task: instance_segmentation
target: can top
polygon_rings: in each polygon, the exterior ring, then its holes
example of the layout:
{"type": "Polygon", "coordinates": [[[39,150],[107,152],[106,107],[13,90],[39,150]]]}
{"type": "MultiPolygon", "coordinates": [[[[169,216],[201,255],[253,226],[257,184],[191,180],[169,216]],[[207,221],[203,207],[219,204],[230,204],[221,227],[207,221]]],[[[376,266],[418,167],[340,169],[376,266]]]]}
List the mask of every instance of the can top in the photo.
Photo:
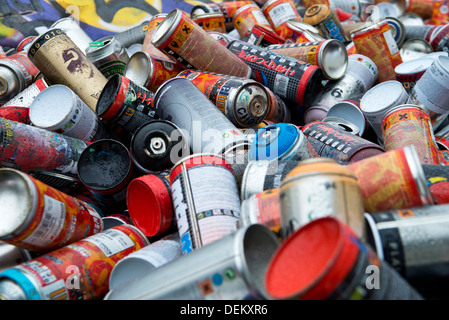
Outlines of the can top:
{"type": "Polygon", "coordinates": [[[435,60],[431,58],[417,58],[419,59],[415,59],[408,61],[404,62],[396,66],[394,70],[397,75],[410,75],[422,73],[426,71],[432,64],[435,60]]]}
{"type": "Polygon", "coordinates": [[[124,75],[126,77],[136,84],[143,87],[147,87],[151,78],[154,69],[153,64],[153,60],[149,54],[142,51],[138,51],[131,56],[125,68],[124,75]]]}
{"type": "Polygon", "coordinates": [[[378,84],[366,92],[363,96],[360,102],[361,110],[365,113],[378,113],[386,110],[393,106],[403,103],[401,101],[405,101],[408,95],[403,86],[399,81],[395,80],[388,80],[378,84]]]}
{"type": "Polygon", "coordinates": [[[305,23],[308,23],[313,26],[319,23],[324,19],[331,14],[332,10],[329,5],[325,4],[314,4],[307,9],[304,14],[304,18],[303,19],[305,23]]]}
{"type": "Polygon", "coordinates": [[[409,50],[421,53],[429,53],[433,52],[433,49],[431,45],[426,40],[417,38],[414,38],[404,41],[401,47],[401,50],[409,50]]]}
{"type": "Polygon", "coordinates": [[[21,171],[9,168],[0,168],[0,200],[2,204],[0,211],[0,218],[1,222],[0,227],[0,239],[4,238],[5,239],[20,233],[26,226],[32,216],[34,210],[36,210],[38,200],[35,194],[33,194],[33,183],[27,178],[26,174],[22,173],[21,171]]]}
{"type": "Polygon", "coordinates": [[[161,46],[170,36],[175,29],[182,17],[183,13],[180,9],[174,9],[163,19],[157,27],[151,39],[151,43],[157,47],[161,46]]]}
{"type": "Polygon", "coordinates": [[[170,171],[170,180],[172,181],[180,172],[180,166],[184,164],[187,169],[199,165],[220,165],[224,166],[228,169],[234,174],[232,167],[227,161],[224,156],[214,154],[204,153],[197,153],[185,157],[181,159],[176,163],[175,163],[170,171]]]}
{"type": "Polygon", "coordinates": [[[366,121],[365,117],[363,113],[357,105],[349,101],[341,101],[331,106],[327,112],[326,117],[335,117],[346,120],[355,125],[359,130],[359,135],[362,136],[365,131],[366,125],[366,121]]]}
{"type": "Polygon", "coordinates": [[[347,132],[349,132],[352,134],[361,136],[360,135],[360,128],[352,122],[340,117],[332,116],[327,115],[327,116],[321,121],[330,123],[342,129],[347,132]]]}
{"type": "Polygon", "coordinates": [[[17,92],[20,92],[24,85],[22,80],[20,81],[19,77],[14,73],[12,69],[7,66],[3,65],[0,68],[0,102],[6,102],[15,96],[17,92]]]}
{"type": "Polygon", "coordinates": [[[323,46],[319,53],[318,58],[318,62],[323,72],[326,77],[331,80],[335,80],[339,79],[343,77],[347,69],[348,63],[348,54],[345,45],[341,41],[334,39],[329,39],[324,41],[323,46]]]}
{"type": "Polygon", "coordinates": [[[68,87],[64,85],[55,84],[46,88],[38,94],[31,104],[30,107],[29,114],[31,123],[37,127],[53,131],[61,128],[61,125],[65,124],[64,120],[67,122],[71,120],[67,118],[72,116],[72,112],[77,98],[74,92],[68,87]]]}

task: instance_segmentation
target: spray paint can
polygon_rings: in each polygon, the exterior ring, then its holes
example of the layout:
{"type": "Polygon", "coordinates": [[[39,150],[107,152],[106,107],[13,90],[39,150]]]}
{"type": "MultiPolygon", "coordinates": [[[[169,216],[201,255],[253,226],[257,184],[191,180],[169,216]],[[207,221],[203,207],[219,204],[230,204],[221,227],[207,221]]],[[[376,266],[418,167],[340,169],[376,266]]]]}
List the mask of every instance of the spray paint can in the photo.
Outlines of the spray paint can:
{"type": "Polygon", "coordinates": [[[304,14],[303,21],[315,27],[320,31],[320,35],[327,39],[335,39],[340,41],[346,44],[351,41],[350,37],[345,33],[342,26],[334,12],[330,6],[325,4],[315,4],[308,8],[304,14]]]}
{"type": "Polygon", "coordinates": [[[222,154],[239,143],[247,141],[247,137],[238,129],[230,121],[191,81],[185,78],[177,77],[165,82],[155,93],[154,103],[156,112],[160,119],[171,121],[182,131],[189,142],[190,148],[193,153],[209,153],[222,154]]]}
{"type": "Polygon", "coordinates": [[[268,0],[261,8],[264,15],[265,15],[277,34],[281,37],[285,39],[289,34],[289,29],[285,26],[289,20],[294,20],[303,21],[300,15],[294,6],[293,2],[286,0],[268,0]]]}
{"type": "Polygon", "coordinates": [[[5,283],[13,284],[22,290],[21,300],[96,300],[101,299],[107,294],[110,274],[117,262],[132,253],[148,245],[149,241],[139,230],[131,225],[121,225],[109,229],[48,253],[0,273],[0,297],[7,300],[10,298],[10,291],[5,289],[5,283]]]}
{"type": "Polygon", "coordinates": [[[283,99],[300,105],[306,107],[310,105],[312,97],[316,95],[320,88],[323,77],[323,72],[318,66],[312,65],[274,52],[268,51],[260,47],[252,45],[246,42],[238,40],[234,40],[228,45],[228,49],[234,54],[250,66],[252,70],[251,78],[261,83],[283,99]]]}
{"type": "Polygon", "coordinates": [[[433,52],[433,49],[427,41],[422,39],[409,39],[403,43],[403,44],[400,48],[400,52],[403,62],[408,62],[415,59],[420,58],[424,58],[429,53],[433,52]]]}
{"type": "Polygon", "coordinates": [[[126,48],[128,48],[135,44],[142,44],[149,29],[149,25],[150,21],[146,20],[144,20],[140,25],[133,27],[121,32],[114,34],[114,38],[115,38],[126,48]]]}
{"type": "Polygon", "coordinates": [[[3,104],[14,97],[34,82],[40,71],[39,70],[28,57],[26,52],[19,52],[4,58],[0,59],[0,104],[3,104]]]}
{"type": "Polygon", "coordinates": [[[335,217],[328,216],[314,220],[296,231],[284,242],[279,247],[269,264],[266,274],[265,281],[268,295],[271,299],[280,300],[288,299],[307,300],[420,300],[424,298],[386,262],[381,260],[371,248],[365,244],[349,226],[335,217]],[[373,284],[368,277],[372,274],[375,269],[378,275],[377,282],[373,284]],[[301,277],[292,276],[301,274],[301,277]]]}
{"type": "Polygon", "coordinates": [[[107,82],[106,78],[93,64],[86,56],[80,48],[60,29],[51,29],[36,38],[28,52],[28,57],[42,73],[47,81],[51,84],[62,84],[67,86],[71,89],[94,111],[101,91],[107,82]]]}
{"type": "Polygon", "coordinates": [[[103,75],[108,79],[115,74],[119,74],[124,75],[124,71],[129,59],[128,53],[126,52],[125,48],[115,37],[111,36],[107,36],[100,39],[94,42],[89,43],[89,45],[86,49],[86,55],[90,61],[94,64],[103,75]]]}
{"type": "Polygon", "coordinates": [[[337,80],[343,77],[346,72],[348,64],[348,55],[344,44],[340,41],[333,39],[330,39],[319,42],[299,43],[276,45],[271,45],[266,49],[268,50],[282,54],[295,59],[319,66],[323,71],[323,75],[330,80],[337,80]]]}
{"type": "Polygon", "coordinates": [[[103,119],[110,121],[117,124],[131,134],[132,134],[143,124],[156,118],[153,101],[154,97],[154,93],[134,83],[127,77],[117,74],[110,78],[104,87],[98,99],[96,110],[97,115],[103,119]]]}
{"type": "MultiPolygon", "coordinates": [[[[27,52],[32,43],[36,38],[36,36],[27,36],[29,37],[25,37],[22,41],[20,41],[16,48],[16,51],[19,52],[23,51],[27,52]]],[[[5,53],[5,56],[1,58],[5,58],[7,57],[5,53]]]]}
{"type": "Polygon", "coordinates": [[[207,13],[203,14],[195,15],[195,17],[191,19],[196,23],[202,28],[206,31],[209,32],[214,31],[224,33],[226,32],[225,19],[224,14],[222,13],[207,13]]]}
{"type": "Polygon", "coordinates": [[[393,150],[408,145],[414,145],[418,154],[421,164],[439,164],[438,148],[436,144],[429,115],[417,105],[404,104],[392,108],[386,113],[382,122],[382,129],[384,140],[385,151],[393,150]]]}
{"type": "MultiPolygon", "coordinates": [[[[168,15],[164,13],[160,13],[153,16],[153,17],[148,24],[148,29],[146,32],[144,41],[142,47],[141,51],[148,54],[155,59],[167,62],[171,62],[173,64],[177,64],[177,61],[160,50],[154,46],[151,42],[154,33],[157,27],[165,18],[168,15]]],[[[177,67],[182,68],[182,64],[177,67]]]]}
{"type": "Polygon", "coordinates": [[[250,225],[210,244],[176,259],[160,268],[156,269],[128,285],[122,286],[117,290],[113,290],[106,295],[105,300],[140,299],[146,300],[183,299],[208,300],[243,300],[266,299],[266,293],[263,282],[264,275],[269,261],[279,245],[279,241],[271,230],[261,225],[250,225]],[[168,286],[168,282],[175,284],[168,286]]]}
{"type": "Polygon", "coordinates": [[[226,74],[241,77],[248,77],[251,71],[249,67],[229,52],[224,46],[219,43],[203,29],[188,17],[185,13],[178,9],[173,9],[159,25],[152,37],[151,43],[164,52],[173,57],[184,65],[186,69],[197,69],[222,74],[226,74]],[[200,47],[199,43],[203,44],[200,47]]]}
{"type": "Polygon", "coordinates": [[[237,187],[232,168],[223,157],[214,155],[196,154],[183,159],[173,167],[170,173],[170,182],[177,225],[183,254],[187,254],[222,238],[236,231],[237,227],[237,222],[240,216],[240,202],[237,187]]]}
{"type": "Polygon", "coordinates": [[[29,251],[11,244],[7,243],[3,241],[0,241],[0,272],[22,263],[28,261],[32,259],[32,257],[29,251]]]}
{"type": "Polygon", "coordinates": [[[245,40],[249,38],[252,28],[257,25],[261,26],[273,33],[276,34],[276,33],[272,26],[260,7],[254,3],[243,6],[236,11],[233,17],[233,21],[234,27],[241,39],[245,40]]]}
{"type": "Polygon", "coordinates": [[[128,255],[117,262],[111,272],[109,280],[109,291],[118,290],[122,286],[129,285],[130,281],[142,277],[156,269],[161,267],[171,261],[175,260],[181,256],[181,249],[178,238],[176,234],[172,234],[150,244],[128,255]]]}
{"type": "Polygon", "coordinates": [[[246,41],[251,44],[265,48],[273,44],[282,44],[284,43],[284,39],[283,39],[275,33],[272,31],[262,26],[258,25],[254,25],[251,29],[247,39],[246,41]]]}
{"type": "Polygon", "coordinates": [[[281,236],[284,240],[296,230],[305,225],[311,221],[321,217],[330,216],[336,216],[351,227],[361,239],[365,238],[363,214],[364,212],[362,193],[355,174],[342,165],[329,158],[314,158],[300,161],[294,169],[290,171],[282,181],[280,187],[281,229],[281,236]]]}
{"type": "Polygon", "coordinates": [[[116,213],[125,209],[126,205],[126,190],[130,181],[135,178],[135,172],[132,158],[127,147],[117,140],[107,139],[92,142],[82,153],[79,158],[77,166],[78,176],[82,183],[103,206],[106,207],[109,214],[116,213]]]}
{"type": "MultiPolygon", "coordinates": [[[[292,118],[290,109],[284,101],[277,94],[273,93],[270,89],[266,88],[269,95],[270,101],[270,108],[264,121],[269,121],[273,123],[290,123],[292,118]]],[[[261,122],[260,126],[265,122],[261,122]]]]}
{"type": "Polygon", "coordinates": [[[335,123],[339,126],[356,135],[363,137],[365,133],[369,128],[369,124],[360,108],[359,102],[351,100],[344,100],[340,102],[333,105],[328,111],[325,118],[322,120],[325,122],[330,121],[335,123]]]}
{"type": "Polygon", "coordinates": [[[394,38],[388,22],[386,19],[381,19],[377,21],[362,27],[351,32],[351,36],[357,51],[357,53],[369,57],[376,65],[378,69],[378,83],[390,80],[396,80],[394,69],[395,67],[403,62],[400,53],[398,46],[394,38]]]}
{"type": "Polygon", "coordinates": [[[139,170],[145,173],[150,173],[168,170],[183,157],[189,153],[189,146],[187,138],[183,134],[181,130],[171,121],[157,119],[143,124],[136,130],[132,136],[130,144],[130,150],[132,157],[134,163],[139,170]]]}
{"type": "Polygon", "coordinates": [[[80,25],[80,22],[76,20],[71,16],[60,19],[51,25],[50,29],[58,29],[64,32],[77,47],[83,51],[83,53],[86,53],[86,49],[89,47],[89,43],[93,41],[91,38],[80,25]]]}
{"type": "Polygon", "coordinates": [[[89,142],[91,142],[105,138],[107,135],[106,129],[101,121],[98,117],[69,87],[62,85],[52,85],[38,94],[31,104],[29,113],[30,121],[33,126],[89,142]]]}
{"type": "Polygon", "coordinates": [[[84,238],[102,231],[103,227],[100,214],[96,210],[86,203],[49,186],[16,169],[6,168],[0,168],[1,197],[5,204],[1,213],[3,221],[0,236],[1,240],[25,249],[36,252],[47,252],[84,238]]]}
{"type": "Polygon", "coordinates": [[[259,124],[265,119],[270,108],[270,99],[268,95],[267,90],[263,85],[256,81],[251,79],[235,77],[188,69],[178,74],[178,77],[186,78],[193,82],[235,126],[239,128],[244,128],[253,127],[259,124]]]}
{"type": "Polygon", "coordinates": [[[317,121],[304,125],[301,129],[309,142],[316,151],[320,157],[330,158],[341,164],[346,164],[359,161],[385,152],[383,148],[377,144],[356,135],[350,133],[338,127],[326,122],[321,121],[317,121]]]}
{"type": "Polygon", "coordinates": [[[414,146],[406,146],[399,149],[394,150],[356,162],[347,165],[347,168],[353,172],[357,177],[362,191],[364,206],[366,212],[373,212],[385,210],[390,210],[422,206],[427,205],[432,205],[434,201],[427,185],[425,176],[415,148],[414,146]]]}
{"type": "Polygon", "coordinates": [[[420,58],[418,59],[414,59],[410,61],[404,62],[400,64],[395,68],[395,72],[397,81],[401,82],[408,94],[410,94],[417,81],[418,81],[427,69],[431,66],[435,59],[429,58],[420,58]]]}

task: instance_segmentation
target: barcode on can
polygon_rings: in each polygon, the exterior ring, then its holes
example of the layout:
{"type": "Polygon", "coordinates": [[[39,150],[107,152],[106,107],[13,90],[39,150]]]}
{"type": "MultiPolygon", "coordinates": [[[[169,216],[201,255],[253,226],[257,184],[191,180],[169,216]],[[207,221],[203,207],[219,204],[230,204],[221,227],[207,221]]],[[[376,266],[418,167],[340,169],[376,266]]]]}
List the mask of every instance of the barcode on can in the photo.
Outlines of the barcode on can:
{"type": "Polygon", "coordinates": [[[115,229],[108,229],[95,235],[87,238],[85,240],[95,245],[108,257],[112,256],[135,245],[131,238],[123,232],[119,230],[115,229]]]}
{"type": "Polygon", "coordinates": [[[283,23],[291,19],[297,19],[297,16],[293,10],[293,9],[290,3],[285,3],[278,5],[268,12],[270,19],[271,19],[274,26],[276,28],[283,23]]]}
{"type": "Polygon", "coordinates": [[[276,74],[273,90],[274,92],[283,98],[285,98],[287,97],[287,93],[289,78],[284,76],[280,74],[276,74]]]}

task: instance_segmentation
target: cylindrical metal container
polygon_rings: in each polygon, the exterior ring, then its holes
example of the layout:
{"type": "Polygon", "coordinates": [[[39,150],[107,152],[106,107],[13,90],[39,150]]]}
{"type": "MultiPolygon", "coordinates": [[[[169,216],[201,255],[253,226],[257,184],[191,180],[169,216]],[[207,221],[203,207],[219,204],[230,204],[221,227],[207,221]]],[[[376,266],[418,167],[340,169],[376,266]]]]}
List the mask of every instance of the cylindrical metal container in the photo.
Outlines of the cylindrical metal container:
{"type": "Polygon", "coordinates": [[[332,158],[332,159],[341,164],[346,164],[359,161],[385,152],[383,148],[377,144],[356,135],[350,133],[337,126],[321,121],[316,121],[305,125],[301,129],[309,142],[316,151],[320,157],[332,158]]]}
{"type": "Polygon", "coordinates": [[[70,88],[64,85],[52,85],[38,94],[31,104],[29,113],[30,121],[33,126],[66,135],[71,137],[90,142],[106,138],[108,134],[104,125],[95,112],[90,109],[70,88]]]}
{"type": "Polygon", "coordinates": [[[48,253],[0,273],[0,297],[7,300],[11,299],[11,291],[5,288],[5,283],[12,283],[22,291],[20,297],[16,296],[16,300],[100,300],[107,294],[110,274],[117,262],[132,253],[148,245],[149,241],[139,230],[131,225],[121,225],[109,229],[48,253]]]}
{"type": "Polygon", "coordinates": [[[191,81],[185,78],[177,77],[167,81],[156,91],[154,100],[156,112],[160,119],[172,121],[181,131],[189,141],[190,148],[193,153],[209,153],[222,154],[231,147],[240,142],[247,141],[247,137],[238,129],[230,121],[191,81]]]}
{"type": "Polygon", "coordinates": [[[181,299],[194,300],[242,300],[267,299],[264,283],[265,272],[269,261],[279,245],[279,241],[271,230],[261,225],[256,224],[238,230],[234,233],[179,258],[119,288],[108,293],[104,299],[109,300],[121,300],[125,299],[134,300],[177,300],[181,299]]]}
{"type": "Polygon", "coordinates": [[[287,57],[278,53],[267,51],[266,49],[238,40],[234,40],[226,46],[234,54],[250,66],[252,70],[251,78],[261,83],[283,99],[300,105],[301,106],[308,107],[315,96],[321,88],[321,82],[323,78],[323,72],[319,67],[299,60],[287,57]]]}
{"type": "Polygon", "coordinates": [[[434,0],[433,3],[431,22],[431,23],[435,25],[440,25],[449,23],[449,11],[448,2],[445,0],[434,0]]]}
{"type": "Polygon", "coordinates": [[[189,142],[180,129],[171,121],[158,119],[145,123],[136,130],[132,136],[130,143],[130,150],[132,157],[134,163],[139,170],[145,173],[153,173],[171,169],[174,164],[184,157],[190,154],[189,142]]]}
{"type": "Polygon", "coordinates": [[[362,137],[363,137],[365,133],[369,127],[369,125],[364,115],[359,106],[359,102],[351,100],[344,100],[340,102],[333,105],[328,111],[323,121],[330,118],[343,120],[344,122],[340,123],[339,125],[344,128],[347,124],[350,127],[345,130],[353,133],[362,137]]]}
{"type": "Polygon", "coordinates": [[[117,124],[131,134],[132,134],[143,124],[156,118],[153,101],[154,97],[154,93],[141,86],[136,84],[126,77],[119,74],[116,74],[110,78],[104,87],[98,99],[96,110],[97,115],[103,119],[110,121],[117,124]]]}
{"type": "Polygon", "coordinates": [[[434,204],[434,201],[427,185],[425,176],[416,151],[413,145],[391,151],[347,165],[347,168],[353,172],[357,176],[362,192],[365,211],[370,212],[407,208],[434,204]]]}
{"type": "Polygon", "coordinates": [[[40,71],[28,57],[26,52],[19,52],[4,58],[0,59],[0,104],[3,104],[17,95],[33,83],[38,75],[40,71]]]}
{"type": "Polygon", "coordinates": [[[400,148],[404,146],[411,145],[415,147],[421,164],[439,164],[439,155],[429,115],[422,109],[416,105],[404,104],[392,108],[386,113],[382,121],[382,130],[385,150],[388,151],[400,148]]]}
{"type": "Polygon", "coordinates": [[[308,8],[304,14],[303,21],[318,29],[320,31],[320,35],[327,39],[335,39],[340,41],[345,44],[349,43],[351,40],[349,36],[345,33],[341,24],[334,12],[330,6],[325,4],[315,4],[308,8]]]}
{"type": "Polygon", "coordinates": [[[397,81],[401,82],[408,94],[410,94],[417,81],[420,79],[427,69],[431,66],[435,59],[430,58],[426,58],[422,58],[414,59],[410,61],[404,62],[395,67],[395,72],[397,81]]]}
{"type": "Polygon", "coordinates": [[[345,119],[333,116],[327,116],[321,121],[329,123],[342,129],[345,131],[358,136],[361,136],[360,132],[358,127],[349,121],[345,120],[345,119]]]}
{"type": "Polygon", "coordinates": [[[116,74],[124,75],[125,67],[129,60],[129,56],[124,47],[114,36],[107,36],[90,43],[86,50],[86,55],[89,59],[107,79],[116,74]]]}
{"type": "Polygon", "coordinates": [[[323,71],[323,75],[330,80],[337,80],[341,78],[345,75],[348,64],[348,55],[345,46],[341,41],[333,39],[330,39],[319,42],[299,43],[275,45],[271,45],[266,48],[268,50],[282,54],[295,59],[319,66],[323,71]]]}
{"type": "Polygon", "coordinates": [[[188,69],[194,68],[199,70],[208,71],[221,74],[226,74],[241,77],[248,77],[251,70],[248,65],[243,62],[232,54],[228,50],[188,17],[184,12],[178,9],[173,9],[164,19],[159,25],[152,37],[151,43],[158,48],[182,63],[188,69]]]}
{"type": "Polygon", "coordinates": [[[211,32],[212,31],[224,33],[226,32],[225,17],[223,13],[207,13],[203,14],[195,15],[196,16],[191,19],[207,32],[211,32]]]}
{"type": "Polygon", "coordinates": [[[272,124],[259,129],[256,133],[256,135],[252,141],[248,156],[249,161],[267,160],[272,161],[286,160],[297,161],[303,160],[318,156],[317,152],[308,141],[301,129],[294,125],[289,123],[278,123],[276,124],[272,124]]]}
{"type": "Polygon", "coordinates": [[[147,237],[151,237],[164,235],[172,226],[176,226],[176,220],[173,207],[169,178],[166,174],[156,173],[140,176],[132,180],[128,185],[126,198],[128,211],[134,225],[140,229],[147,237]]]}
{"type": "Polygon", "coordinates": [[[293,20],[302,21],[302,18],[298,12],[293,2],[289,0],[269,0],[260,8],[272,26],[275,32],[281,37],[285,39],[289,36],[289,28],[285,26],[289,20],[293,20]]]}
{"type": "Polygon", "coordinates": [[[82,50],[60,29],[51,29],[38,37],[33,43],[28,52],[28,57],[42,73],[49,84],[62,84],[67,86],[71,89],[94,111],[96,110],[97,101],[102,89],[106,85],[107,81],[106,77],[100,72],[86,56],[82,50]]]}
{"type": "Polygon", "coordinates": [[[275,33],[272,31],[262,26],[258,25],[254,25],[251,29],[246,41],[251,44],[265,48],[273,44],[283,44],[284,40],[275,33]]]}
{"type": "Polygon", "coordinates": [[[292,299],[305,300],[420,300],[424,298],[386,262],[381,260],[371,248],[365,244],[349,226],[335,217],[323,217],[309,223],[295,232],[284,242],[280,246],[270,261],[266,272],[265,281],[267,293],[271,299],[280,300],[292,299]]]}
{"type": "Polygon", "coordinates": [[[328,158],[315,158],[298,162],[297,166],[287,174],[280,184],[281,232],[281,236],[284,240],[295,231],[311,221],[321,217],[330,216],[334,216],[350,226],[357,234],[359,238],[365,239],[365,230],[363,217],[364,211],[364,207],[361,189],[355,174],[344,166],[328,158]]]}
{"type": "Polygon", "coordinates": [[[86,53],[86,49],[89,47],[89,43],[93,41],[90,36],[86,33],[84,29],[80,27],[80,22],[73,17],[74,16],[70,16],[58,20],[51,25],[50,29],[57,29],[61,30],[75,43],[77,47],[81,49],[83,53],[86,53]]]}
{"type": "Polygon", "coordinates": [[[294,19],[290,19],[292,20],[287,21],[285,25],[286,30],[285,33],[285,41],[289,40],[295,43],[305,42],[311,42],[315,41],[326,40],[320,35],[320,31],[316,28],[307,23],[294,19]],[[304,39],[310,37],[309,40],[305,41],[304,39]],[[303,35],[304,33],[304,37],[302,37],[303,35]]]}
{"type": "Polygon", "coordinates": [[[0,272],[32,259],[31,253],[27,250],[0,240],[0,272]]]}
{"type": "Polygon", "coordinates": [[[233,24],[235,29],[238,33],[241,39],[245,40],[249,38],[251,31],[254,26],[259,25],[272,32],[276,34],[276,33],[272,26],[260,7],[254,3],[243,6],[236,11],[233,17],[233,24]]]}
{"type": "Polygon", "coordinates": [[[114,34],[114,37],[126,48],[128,48],[135,44],[141,44],[143,43],[148,30],[150,21],[146,20],[136,26],[128,29],[124,31],[114,34]]]}
{"type": "Polygon", "coordinates": [[[132,280],[140,278],[171,261],[175,260],[181,256],[181,248],[176,233],[165,237],[146,246],[130,254],[118,261],[110,273],[109,284],[109,291],[118,290],[122,286],[126,286],[130,284],[132,280]]]}
{"type": "Polygon", "coordinates": [[[427,41],[423,39],[413,38],[415,39],[409,39],[403,43],[403,44],[400,48],[400,52],[403,62],[407,62],[418,58],[425,57],[428,53],[432,53],[433,49],[427,41]]]}
{"type": "MultiPolygon", "coordinates": [[[[153,16],[148,25],[141,51],[148,54],[155,59],[163,61],[170,62],[173,64],[178,64],[177,61],[172,57],[163,52],[154,46],[151,41],[154,33],[156,30],[158,25],[164,20],[167,15],[166,13],[161,13],[153,16]]],[[[180,63],[177,68],[183,68],[180,63]]]]}
{"type": "Polygon", "coordinates": [[[77,199],[47,185],[18,170],[9,168],[0,168],[0,195],[3,205],[0,213],[2,222],[0,234],[0,239],[6,242],[34,252],[48,252],[102,231],[103,227],[100,214],[92,207],[85,202],[77,199]]]}
{"type": "Polygon", "coordinates": [[[269,121],[273,123],[291,123],[291,112],[290,108],[277,94],[273,93],[270,89],[266,88],[269,95],[270,101],[270,108],[264,121],[258,124],[262,126],[265,121],[269,121]]]}
{"type": "Polygon", "coordinates": [[[426,19],[431,18],[432,14],[433,4],[433,0],[408,0],[408,5],[406,8],[406,12],[409,13],[413,13],[417,14],[424,19],[426,19]]]}
{"type": "Polygon", "coordinates": [[[265,119],[270,109],[270,98],[266,88],[257,81],[245,78],[234,77],[226,75],[188,69],[178,74],[178,77],[186,78],[193,82],[224,115],[238,128],[245,128],[257,126],[265,119]]]}
{"type": "Polygon", "coordinates": [[[196,154],[183,159],[172,168],[170,175],[170,182],[179,236],[182,248],[182,254],[186,254],[212,243],[236,231],[238,221],[240,217],[240,201],[236,183],[232,169],[229,163],[221,156],[202,154],[196,154]]]}
{"type": "Polygon", "coordinates": [[[401,82],[394,80],[389,80],[378,84],[373,87],[364,94],[360,101],[360,107],[371,127],[376,134],[379,141],[383,143],[382,122],[385,114],[392,108],[399,105],[407,103],[408,96],[407,92],[401,82]]]}
{"type": "Polygon", "coordinates": [[[390,80],[395,80],[394,68],[398,65],[403,62],[400,53],[397,43],[394,39],[387,20],[383,19],[379,20],[352,32],[351,37],[358,53],[369,57],[376,65],[378,69],[378,83],[390,80]]]}
{"type": "MultiPolygon", "coordinates": [[[[29,36],[20,41],[16,48],[17,53],[18,52],[23,51],[27,52],[32,43],[36,38],[36,36],[29,36]]],[[[6,55],[2,57],[0,54],[0,57],[4,58],[5,58],[8,56],[5,54],[6,55]]]]}

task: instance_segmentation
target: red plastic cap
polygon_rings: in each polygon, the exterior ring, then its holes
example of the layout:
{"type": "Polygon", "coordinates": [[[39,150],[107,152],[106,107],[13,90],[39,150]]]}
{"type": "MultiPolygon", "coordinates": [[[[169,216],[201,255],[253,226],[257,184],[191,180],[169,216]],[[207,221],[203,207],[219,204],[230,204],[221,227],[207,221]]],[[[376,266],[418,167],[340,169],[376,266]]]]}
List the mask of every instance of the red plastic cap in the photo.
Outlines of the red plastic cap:
{"type": "Polygon", "coordinates": [[[127,193],[127,203],[128,211],[134,225],[138,228],[148,237],[152,237],[156,235],[161,235],[165,233],[171,225],[173,218],[173,208],[170,194],[160,177],[150,174],[148,174],[132,180],[128,186],[127,193]]]}
{"type": "Polygon", "coordinates": [[[265,280],[266,288],[268,295],[275,299],[325,299],[335,290],[352,268],[357,257],[358,249],[356,242],[348,237],[353,237],[353,233],[347,234],[347,229],[340,221],[333,217],[325,217],[314,220],[292,233],[281,245],[273,256],[268,267],[265,280]]]}

